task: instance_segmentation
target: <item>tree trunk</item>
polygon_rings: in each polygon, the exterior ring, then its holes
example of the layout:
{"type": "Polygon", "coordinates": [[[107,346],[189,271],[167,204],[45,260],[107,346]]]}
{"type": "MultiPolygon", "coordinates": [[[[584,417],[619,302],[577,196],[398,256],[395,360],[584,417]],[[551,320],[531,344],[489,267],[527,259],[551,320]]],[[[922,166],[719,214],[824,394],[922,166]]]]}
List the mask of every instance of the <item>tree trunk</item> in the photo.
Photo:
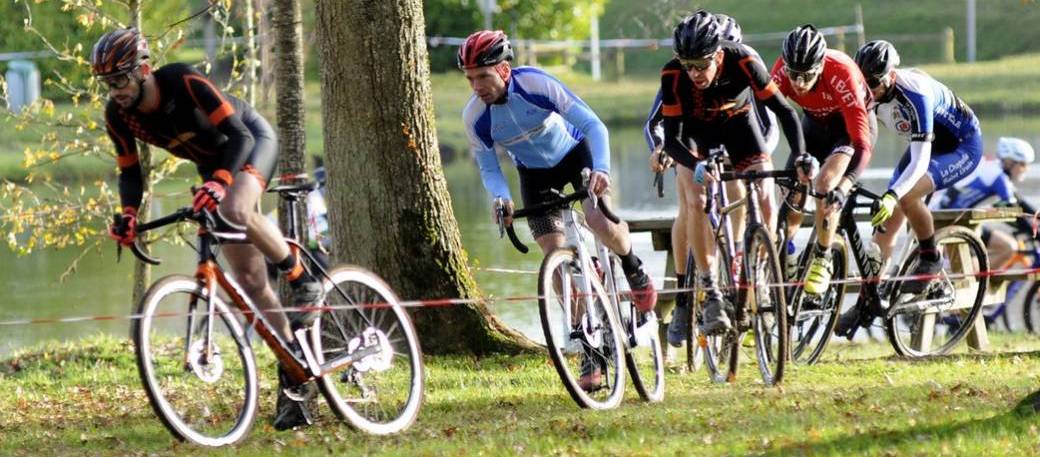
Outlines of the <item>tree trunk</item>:
{"type": "Polygon", "coordinates": [[[273,27],[271,23],[270,0],[249,0],[256,3],[255,9],[258,13],[259,17],[257,34],[259,37],[258,44],[260,51],[260,55],[259,59],[260,63],[259,71],[260,89],[260,104],[265,110],[269,108],[269,101],[274,78],[273,71],[275,64],[273,52],[273,27]]]}
{"type": "MultiPolygon", "coordinates": [[[[479,296],[462,247],[437,148],[421,0],[317,0],[317,33],[320,52],[322,107],[325,149],[327,158],[331,221],[336,259],[368,267],[387,280],[403,299],[470,298],[479,296]]],[[[459,352],[514,352],[536,348],[534,343],[503,325],[482,303],[458,306],[426,308],[412,312],[425,351],[432,353],[459,352]]]]}
{"type": "MultiPolygon", "coordinates": [[[[152,198],[154,168],[150,146],[142,141],[138,141],[139,161],[141,168],[143,197],[138,210],[142,223],[150,219],[149,215],[152,198]]],[[[137,305],[143,297],[151,283],[151,266],[134,258],[130,258],[135,262],[133,281],[133,290],[131,306],[132,312],[136,312],[137,305]]],[[[129,0],[128,7],[130,18],[129,25],[140,30],[142,9],[140,0],[129,0]]],[[[145,247],[145,253],[149,251],[149,247],[145,247]]],[[[151,62],[154,68],[156,63],[151,62]]]]}
{"type": "Polygon", "coordinates": [[[256,15],[253,0],[248,0],[243,3],[245,22],[246,54],[246,101],[252,106],[256,107],[256,95],[258,86],[257,73],[259,55],[258,54],[256,34],[256,15]]]}

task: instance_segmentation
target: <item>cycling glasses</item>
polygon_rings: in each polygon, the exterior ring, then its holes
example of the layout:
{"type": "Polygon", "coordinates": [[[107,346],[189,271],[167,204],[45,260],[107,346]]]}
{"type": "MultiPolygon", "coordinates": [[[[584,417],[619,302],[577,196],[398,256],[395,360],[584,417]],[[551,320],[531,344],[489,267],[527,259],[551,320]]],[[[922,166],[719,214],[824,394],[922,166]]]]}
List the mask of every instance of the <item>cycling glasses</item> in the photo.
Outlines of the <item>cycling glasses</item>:
{"type": "Polygon", "coordinates": [[[815,81],[818,76],[822,73],[822,64],[804,71],[795,70],[785,66],[785,71],[792,82],[800,86],[807,86],[815,81]]]}
{"type": "Polygon", "coordinates": [[[694,69],[698,71],[706,71],[715,61],[715,54],[713,53],[705,57],[692,59],[688,59],[678,58],[679,62],[683,69],[687,71],[694,69]]]}
{"type": "Polygon", "coordinates": [[[872,76],[866,76],[865,81],[870,89],[876,88],[882,85],[888,85],[890,81],[889,74],[886,74],[880,77],[872,76]]]}
{"type": "Polygon", "coordinates": [[[130,78],[129,73],[121,73],[123,74],[105,76],[96,78],[110,90],[117,90],[122,89],[128,86],[130,82],[130,78]]]}

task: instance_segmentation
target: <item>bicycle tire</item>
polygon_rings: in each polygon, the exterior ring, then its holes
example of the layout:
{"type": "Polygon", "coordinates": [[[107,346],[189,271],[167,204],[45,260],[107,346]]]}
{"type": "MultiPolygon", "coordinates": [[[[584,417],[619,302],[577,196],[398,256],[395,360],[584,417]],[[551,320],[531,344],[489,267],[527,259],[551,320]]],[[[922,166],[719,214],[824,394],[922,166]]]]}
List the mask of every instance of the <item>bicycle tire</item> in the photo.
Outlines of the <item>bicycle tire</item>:
{"type": "MultiPolygon", "coordinates": [[[[746,250],[741,283],[744,297],[741,307],[744,313],[749,313],[750,325],[754,335],[756,359],[763,382],[767,385],[777,385],[782,382],[786,363],[789,357],[789,340],[786,305],[783,275],[778,262],[776,247],[768,230],[762,225],[756,225],[748,229],[745,242],[746,250]]],[[[741,321],[741,311],[738,309],[737,320],[741,321]]],[[[735,374],[735,369],[731,367],[731,373],[735,374]]]]}
{"type": "Polygon", "coordinates": [[[148,290],[139,304],[136,318],[131,321],[131,333],[133,338],[138,371],[152,409],[175,438],[202,446],[217,447],[237,443],[249,433],[257,413],[258,383],[255,358],[236,314],[231,312],[219,297],[214,297],[214,314],[223,325],[212,325],[212,347],[205,348],[205,338],[195,332],[205,333],[208,321],[205,291],[194,278],[183,275],[171,275],[158,280],[148,290]],[[234,343],[238,358],[224,358],[220,347],[234,343]],[[239,371],[243,374],[242,385],[225,386],[223,382],[239,371]],[[195,338],[189,348],[184,340],[189,333],[195,338]],[[201,392],[184,392],[192,386],[201,388],[201,392]],[[176,325],[187,321],[190,328],[176,325]],[[178,302],[180,294],[185,302],[178,302]],[[231,421],[227,426],[223,418],[231,421]]]}
{"type": "Polygon", "coordinates": [[[620,259],[615,255],[610,255],[613,289],[617,296],[617,313],[627,339],[625,358],[626,365],[634,387],[641,398],[648,402],[659,402],[664,398],[665,388],[665,368],[663,350],[659,329],[657,325],[646,334],[646,339],[641,346],[636,337],[636,328],[639,322],[639,314],[635,306],[621,267],[620,259]]]}
{"type": "MultiPolygon", "coordinates": [[[[806,297],[803,286],[796,286],[789,299],[789,307],[795,311],[790,323],[789,331],[792,362],[807,365],[815,364],[822,356],[831,339],[847,286],[844,281],[848,275],[848,264],[845,244],[839,239],[834,239],[831,244],[832,277],[830,286],[819,302],[818,309],[806,310],[801,306],[806,297]]],[[[806,271],[812,255],[805,255],[798,271],[806,271]]]]}
{"type": "Polygon", "coordinates": [[[421,348],[416,331],[409,316],[390,287],[378,276],[360,267],[344,265],[332,269],[323,282],[326,289],[326,305],[331,308],[315,321],[309,333],[312,348],[319,364],[365,348],[378,347],[377,353],[362,357],[344,370],[318,378],[317,383],[325,399],[336,416],[358,430],[375,435],[393,434],[406,429],[414,423],[424,398],[424,371],[421,348]]]}
{"type": "MultiPolygon", "coordinates": [[[[731,372],[729,367],[734,364],[731,358],[734,346],[731,342],[731,336],[724,335],[705,335],[700,333],[698,324],[703,323],[702,314],[701,299],[704,295],[697,278],[695,263],[691,263],[688,272],[692,272],[688,281],[698,293],[692,293],[690,302],[691,310],[691,324],[692,328],[689,334],[694,338],[688,344],[696,347],[700,353],[709,378],[714,383],[725,383],[732,380],[736,372],[731,372]]],[[[719,266],[716,270],[716,280],[725,302],[731,305],[735,303],[738,295],[731,273],[732,260],[729,255],[725,237],[719,237],[716,242],[716,262],[719,266]]]]}
{"type": "MultiPolygon", "coordinates": [[[[949,353],[965,338],[972,328],[982,309],[989,277],[984,275],[971,276],[978,286],[967,312],[956,312],[966,308],[953,308],[955,315],[937,318],[930,312],[913,313],[912,309],[915,305],[913,301],[900,302],[900,290],[902,282],[894,283],[889,292],[890,316],[885,319],[885,326],[889,341],[898,354],[904,357],[913,358],[949,353]],[[934,349],[918,349],[914,347],[933,341],[936,327],[952,332],[943,343],[934,349]]],[[[943,254],[944,270],[950,270],[949,274],[966,273],[975,273],[988,271],[988,255],[982,242],[974,232],[964,227],[948,226],[935,232],[936,246],[941,248],[957,243],[964,243],[969,250],[974,264],[970,266],[972,271],[953,271],[950,256],[943,254]]],[[[957,302],[957,289],[950,280],[939,279],[938,286],[930,285],[927,300],[937,301],[946,297],[953,303],[957,302]],[[951,290],[936,290],[937,286],[951,290]]],[[[920,250],[915,246],[911,250],[899,271],[900,276],[906,276],[916,263],[920,250]]],[[[970,285],[971,280],[959,280],[970,285]]]]}
{"type": "Polygon", "coordinates": [[[604,302],[598,294],[585,292],[578,286],[585,281],[583,268],[572,248],[558,248],[546,255],[540,268],[538,280],[539,314],[549,353],[555,369],[571,398],[582,408],[599,409],[610,409],[619,405],[623,397],[625,382],[623,331],[611,305],[604,302]],[[575,307],[591,308],[592,312],[581,313],[580,321],[575,322],[572,312],[575,307]],[[587,391],[580,384],[580,377],[583,370],[591,375],[587,391]],[[593,375],[598,367],[600,375],[596,383],[591,381],[597,378],[593,375]]]}
{"type": "Polygon", "coordinates": [[[1023,303],[1023,318],[1027,331],[1032,334],[1040,333],[1040,323],[1034,321],[1034,319],[1040,319],[1040,291],[1040,281],[1034,281],[1030,287],[1023,303]]]}
{"type": "Polygon", "coordinates": [[[699,330],[695,318],[695,309],[694,301],[696,297],[696,264],[693,257],[693,253],[692,249],[688,249],[686,266],[684,287],[691,290],[679,293],[686,295],[686,302],[687,306],[691,307],[691,318],[688,323],[685,343],[686,355],[686,372],[693,372],[699,369],[704,363],[705,356],[703,348],[698,343],[699,330]]]}

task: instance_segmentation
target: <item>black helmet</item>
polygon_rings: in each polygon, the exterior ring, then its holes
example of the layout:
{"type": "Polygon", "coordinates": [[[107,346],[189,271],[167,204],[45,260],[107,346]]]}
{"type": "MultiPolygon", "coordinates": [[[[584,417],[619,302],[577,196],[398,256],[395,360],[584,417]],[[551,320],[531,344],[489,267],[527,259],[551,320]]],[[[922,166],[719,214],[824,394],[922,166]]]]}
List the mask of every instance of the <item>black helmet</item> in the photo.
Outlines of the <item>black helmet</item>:
{"type": "Polygon", "coordinates": [[[858,50],[854,59],[857,64],[866,78],[880,79],[889,73],[889,71],[899,65],[900,61],[899,55],[892,44],[884,40],[875,40],[867,43],[858,50]]]}
{"type": "Polygon", "coordinates": [[[742,43],[742,30],[740,25],[730,16],[723,14],[714,14],[719,23],[720,33],[723,39],[738,43],[742,43]]]}
{"type": "Polygon", "coordinates": [[[700,10],[695,13],[686,17],[675,27],[673,35],[673,49],[677,57],[691,59],[704,57],[716,51],[719,47],[721,37],[719,24],[714,15],[704,10],[700,10]]]}
{"type": "Polygon", "coordinates": [[[823,36],[811,23],[797,27],[788,34],[783,44],[782,56],[786,66],[792,70],[800,72],[806,72],[819,66],[823,60],[827,45],[823,36]]]}
{"type": "Polygon", "coordinates": [[[149,58],[149,52],[147,42],[136,28],[119,29],[109,32],[102,36],[94,46],[91,56],[91,62],[92,72],[97,76],[107,76],[123,74],[133,70],[145,60],[149,58]]]}

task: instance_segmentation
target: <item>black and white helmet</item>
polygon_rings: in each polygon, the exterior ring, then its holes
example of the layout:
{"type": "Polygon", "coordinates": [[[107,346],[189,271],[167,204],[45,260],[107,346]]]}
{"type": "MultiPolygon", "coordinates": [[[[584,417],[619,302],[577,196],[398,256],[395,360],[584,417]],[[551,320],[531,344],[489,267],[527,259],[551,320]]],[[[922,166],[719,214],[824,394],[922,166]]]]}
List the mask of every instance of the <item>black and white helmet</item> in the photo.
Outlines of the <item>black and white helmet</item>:
{"type": "Polygon", "coordinates": [[[886,75],[894,68],[900,64],[900,58],[895,48],[890,42],[883,40],[875,40],[867,43],[858,50],[854,59],[864,76],[868,78],[881,79],[886,75]]]}
{"type": "Polygon", "coordinates": [[[812,24],[806,24],[796,28],[788,34],[783,44],[782,56],[787,68],[800,72],[807,72],[817,67],[822,63],[827,47],[826,42],[822,34],[812,24]]]}
{"type": "Polygon", "coordinates": [[[742,42],[742,30],[740,25],[730,16],[723,14],[716,13],[715,16],[719,23],[720,33],[723,39],[733,42],[740,43],[742,42]]]}
{"type": "Polygon", "coordinates": [[[716,51],[719,47],[722,37],[720,31],[719,23],[714,15],[704,10],[700,10],[695,13],[686,17],[675,27],[673,35],[673,50],[678,57],[686,59],[702,58],[716,51]]]}

